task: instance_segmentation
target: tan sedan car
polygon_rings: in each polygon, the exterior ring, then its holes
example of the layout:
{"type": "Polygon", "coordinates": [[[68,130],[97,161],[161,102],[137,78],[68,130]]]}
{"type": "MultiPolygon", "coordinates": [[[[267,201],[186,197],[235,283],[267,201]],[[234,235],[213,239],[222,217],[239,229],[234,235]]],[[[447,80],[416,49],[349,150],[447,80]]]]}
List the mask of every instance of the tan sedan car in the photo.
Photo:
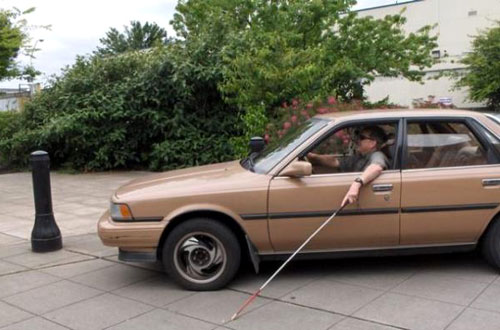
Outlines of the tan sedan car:
{"type": "Polygon", "coordinates": [[[343,172],[336,168],[313,165],[306,161],[308,152],[332,155],[341,160],[356,153],[356,135],[368,125],[383,128],[385,139],[380,148],[391,164],[379,177],[361,189],[359,201],[348,206],[306,246],[299,257],[337,257],[426,253],[470,250],[480,247],[489,262],[500,268],[500,125],[488,116],[477,112],[445,110],[370,111],[340,112],[318,116],[297,127],[291,128],[285,136],[243,160],[154,174],[133,181],[118,189],[112,197],[110,210],[99,219],[98,232],[104,244],[119,247],[119,258],[126,261],[162,261],[168,274],[183,287],[195,290],[211,290],[221,288],[233,278],[243,260],[249,260],[258,272],[260,260],[283,258],[293,252],[339,205],[347,190],[359,172],[343,172]]]}

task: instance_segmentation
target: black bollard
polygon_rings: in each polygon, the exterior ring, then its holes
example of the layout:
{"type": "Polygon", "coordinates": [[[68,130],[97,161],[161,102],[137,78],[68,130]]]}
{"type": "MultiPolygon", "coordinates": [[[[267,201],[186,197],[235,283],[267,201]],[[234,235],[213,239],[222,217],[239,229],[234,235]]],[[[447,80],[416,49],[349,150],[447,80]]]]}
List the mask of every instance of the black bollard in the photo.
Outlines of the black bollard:
{"type": "Polygon", "coordinates": [[[57,225],[53,214],[52,203],[50,179],[50,159],[48,153],[44,151],[34,151],[30,156],[32,171],[34,198],[36,214],[35,217],[35,222],[32,233],[31,238],[32,251],[37,252],[46,252],[58,250],[62,248],[62,240],[60,230],[57,225]]]}

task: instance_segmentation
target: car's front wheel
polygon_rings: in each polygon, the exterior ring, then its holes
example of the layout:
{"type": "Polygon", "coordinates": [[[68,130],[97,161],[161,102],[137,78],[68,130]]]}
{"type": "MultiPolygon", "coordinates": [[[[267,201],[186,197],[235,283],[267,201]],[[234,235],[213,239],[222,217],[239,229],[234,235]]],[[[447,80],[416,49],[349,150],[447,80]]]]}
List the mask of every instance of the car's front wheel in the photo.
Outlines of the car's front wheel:
{"type": "Polygon", "coordinates": [[[178,283],[186,289],[202,291],[220,289],[232,280],[239,267],[241,258],[241,248],[235,235],[230,229],[214,219],[198,218],[185,221],[174,228],[167,238],[163,247],[163,262],[166,272],[178,283]]]}

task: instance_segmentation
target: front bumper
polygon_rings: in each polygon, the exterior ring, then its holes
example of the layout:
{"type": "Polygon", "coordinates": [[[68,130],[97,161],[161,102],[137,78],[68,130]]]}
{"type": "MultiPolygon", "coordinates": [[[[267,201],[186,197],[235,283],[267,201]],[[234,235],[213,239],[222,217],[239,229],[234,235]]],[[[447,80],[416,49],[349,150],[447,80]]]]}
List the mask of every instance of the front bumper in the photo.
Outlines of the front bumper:
{"type": "Polygon", "coordinates": [[[109,211],[106,211],[101,217],[98,222],[98,234],[104,245],[118,247],[126,251],[135,252],[146,252],[157,249],[160,238],[167,223],[163,221],[157,222],[114,222],[110,216],[109,211]]]}

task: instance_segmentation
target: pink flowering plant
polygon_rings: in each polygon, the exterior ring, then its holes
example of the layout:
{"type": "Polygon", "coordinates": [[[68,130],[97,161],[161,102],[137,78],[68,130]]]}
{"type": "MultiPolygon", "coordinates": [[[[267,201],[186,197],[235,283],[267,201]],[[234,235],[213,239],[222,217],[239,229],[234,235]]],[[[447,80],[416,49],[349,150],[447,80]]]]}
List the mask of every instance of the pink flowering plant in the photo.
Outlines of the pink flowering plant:
{"type": "Polygon", "coordinates": [[[317,114],[324,114],[332,112],[336,112],[341,110],[341,104],[338,103],[335,97],[331,96],[325,101],[316,101],[304,102],[299,99],[293,99],[289,102],[284,102],[274,111],[275,117],[267,124],[264,136],[264,140],[268,143],[275,139],[279,139],[287,133],[290,128],[297,126],[301,124],[317,114]]]}
{"type": "MultiPolygon", "coordinates": [[[[265,131],[263,136],[266,143],[279,139],[285,135],[291,128],[299,125],[316,115],[324,114],[343,111],[351,111],[373,109],[397,109],[402,107],[388,102],[387,99],[374,103],[363,102],[359,100],[353,100],[349,102],[339,102],[335,96],[330,96],[325,99],[307,102],[302,101],[299,99],[292,99],[290,102],[284,101],[281,106],[273,110],[274,116],[266,126],[265,131]]],[[[343,143],[348,144],[348,137],[343,131],[339,131],[342,136],[338,136],[343,143]]],[[[339,139],[334,140],[339,141],[339,139]]]]}

